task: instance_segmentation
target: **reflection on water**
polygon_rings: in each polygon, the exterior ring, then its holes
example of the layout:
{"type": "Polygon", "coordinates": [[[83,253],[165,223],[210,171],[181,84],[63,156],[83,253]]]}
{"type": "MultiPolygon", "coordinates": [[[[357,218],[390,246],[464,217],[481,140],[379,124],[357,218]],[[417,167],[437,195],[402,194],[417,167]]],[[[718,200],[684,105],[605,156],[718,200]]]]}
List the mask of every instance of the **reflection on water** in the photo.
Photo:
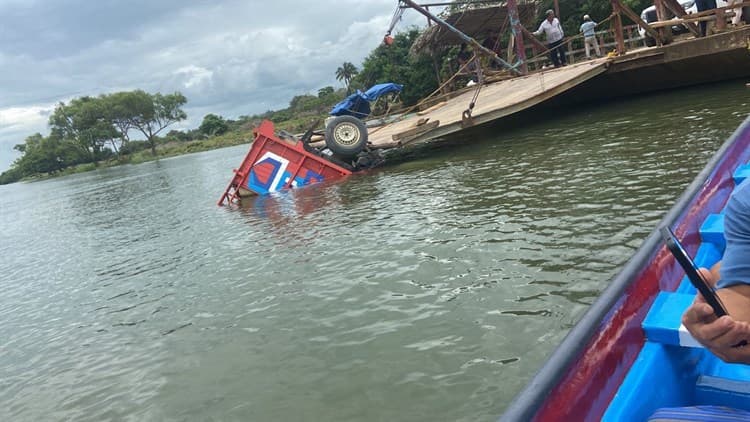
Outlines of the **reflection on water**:
{"type": "Polygon", "coordinates": [[[746,101],[733,95],[737,84],[725,84],[569,111],[514,131],[489,128],[472,142],[417,151],[410,160],[331,183],[246,200],[240,207],[216,207],[214,201],[248,148],[243,146],[41,182],[0,187],[0,339],[0,420],[210,420],[494,420],[651,230],[715,150],[750,111],[746,101]]]}

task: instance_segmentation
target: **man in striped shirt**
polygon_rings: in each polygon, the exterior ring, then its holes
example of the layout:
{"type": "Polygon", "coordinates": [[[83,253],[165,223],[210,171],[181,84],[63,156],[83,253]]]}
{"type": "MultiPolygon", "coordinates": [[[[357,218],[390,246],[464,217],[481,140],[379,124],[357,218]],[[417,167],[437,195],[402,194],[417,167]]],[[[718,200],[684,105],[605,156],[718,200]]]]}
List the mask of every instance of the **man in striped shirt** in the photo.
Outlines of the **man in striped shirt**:
{"type": "Polygon", "coordinates": [[[584,21],[580,28],[580,32],[584,34],[584,39],[586,58],[589,59],[590,57],[590,51],[592,47],[595,52],[597,57],[601,57],[601,53],[596,37],[595,29],[597,25],[597,23],[591,20],[590,16],[588,14],[583,16],[584,21]]]}

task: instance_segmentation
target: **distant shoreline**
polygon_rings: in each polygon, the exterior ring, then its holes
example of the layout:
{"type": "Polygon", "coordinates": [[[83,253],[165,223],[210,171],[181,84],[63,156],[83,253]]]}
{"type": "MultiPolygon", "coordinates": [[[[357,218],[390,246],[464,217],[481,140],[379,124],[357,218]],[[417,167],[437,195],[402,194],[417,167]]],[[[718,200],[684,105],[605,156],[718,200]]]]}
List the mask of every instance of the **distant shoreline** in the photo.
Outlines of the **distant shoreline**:
{"type": "Polygon", "coordinates": [[[92,163],[79,164],[54,173],[41,174],[25,177],[15,183],[28,183],[52,179],[69,175],[83,173],[99,169],[108,168],[131,164],[131,165],[154,161],[161,159],[201,152],[252,143],[252,132],[234,132],[207,139],[182,142],[170,141],[157,147],[157,155],[153,156],[149,150],[140,151],[125,157],[100,162],[96,165],[92,163]]]}

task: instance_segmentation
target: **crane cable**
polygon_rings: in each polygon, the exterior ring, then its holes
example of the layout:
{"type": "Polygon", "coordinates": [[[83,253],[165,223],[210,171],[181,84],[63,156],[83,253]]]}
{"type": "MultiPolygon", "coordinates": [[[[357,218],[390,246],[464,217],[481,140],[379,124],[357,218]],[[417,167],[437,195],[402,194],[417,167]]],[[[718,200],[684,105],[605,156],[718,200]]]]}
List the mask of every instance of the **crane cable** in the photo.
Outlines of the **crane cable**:
{"type": "Polygon", "coordinates": [[[476,52],[468,63],[474,62],[476,69],[477,78],[478,80],[476,89],[467,109],[462,112],[462,124],[465,126],[469,126],[473,125],[472,112],[476,104],[481,89],[484,84],[484,79],[481,64],[477,58],[476,52]]]}
{"type": "MultiPolygon", "coordinates": [[[[467,109],[462,112],[462,124],[465,126],[473,125],[472,113],[482,87],[485,83],[481,62],[477,58],[476,52],[470,63],[475,60],[477,79],[477,87],[467,109]]],[[[501,25],[501,29],[494,44],[493,51],[497,55],[495,51],[498,47],[500,43],[500,34],[504,33],[510,20],[510,16],[508,14],[501,25]]]]}
{"type": "Polygon", "coordinates": [[[395,27],[402,18],[404,11],[404,10],[401,6],[401,4],[400,0],[397,4],[396,8],[393,15],[389,26],[387,31],[386,32],[386,37],[391,35],[392,32],[395,27]]]}

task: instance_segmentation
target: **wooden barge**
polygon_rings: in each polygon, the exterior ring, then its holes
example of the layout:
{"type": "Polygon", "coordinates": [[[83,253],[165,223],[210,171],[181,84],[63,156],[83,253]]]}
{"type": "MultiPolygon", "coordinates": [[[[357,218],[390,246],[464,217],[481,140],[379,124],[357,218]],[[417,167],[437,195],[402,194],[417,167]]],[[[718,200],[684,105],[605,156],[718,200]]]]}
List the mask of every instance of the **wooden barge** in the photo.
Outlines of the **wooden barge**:
{"type": "MultiPolygon", "coordinates": [[[[671,21],[656,22],[657,29],[651,28],[617,0],[612,0],[614,24],[615,51],[605,57],[558,67],[528,71],[534,60],[526,60],[521,33],[533,38],[517,21],[515,31],[518,60],[513,64],[505,61],[452,26],[422,9],[410,0],[401,0],[450,30],[461,39],[471,44],[476,51],[483,52],[505,69],[508,78],[492,83],[480,80],[476,87],[468,87],[445,98],[422,103],[427,109],[403,114],[389,123],[379,126],[367,126],[355,114],[341,115],[326,125],[326,140],[315,143],[312,139],[313,129],[301,137],[277,136],[269,122],[256,131],[256,141],[218,203],[233,202],[243,195],[268,193],[342,177],[384,162],[379,150],[398,150],[429,142],[461,140],[461,135],[488,124],[503,121],[526,110],[540,110],[698,84],[741,78],[750,76],[750,25],[731,28],[720,28],[720,32],[709,36],[665,42],[664,30],[671,21]],[[636,48],[627,52],[620,13],[646,26],[647,33],[655,38],[660,46],[636,48]]],[[[677,14],[686,25],[691,25],[697,20],[724,18],[724,9],[714,9],[712,15],[701,12],[700,16],[677,14]]],[[[514,12],[515,0],[507,0],[508,17],[514,12]]],[[[677,0],[660,0],[668,5],[677,0]]]]}
{"type": "Polygon", "coordinates": [[[706,37],[681,40],[664,46],[638,48],[622,55],[591,60],[558,68],[544,69],[538,72],[485,85],[477,95],[469,124],[461,117],[476,93],[471,89],[458,96],[445,100],[443,105],[432,111],[412,115],[386,127],[370,129],[369,142],[377,148],[389,148],[420,144],[425,142],[453,138],[465,129],[494,121],[534,107],[559,107],[699,84],[750,77],[750,24],[742,27],[706,37]],[[417,123],[427,120],[421,132],[417,123]]]}

